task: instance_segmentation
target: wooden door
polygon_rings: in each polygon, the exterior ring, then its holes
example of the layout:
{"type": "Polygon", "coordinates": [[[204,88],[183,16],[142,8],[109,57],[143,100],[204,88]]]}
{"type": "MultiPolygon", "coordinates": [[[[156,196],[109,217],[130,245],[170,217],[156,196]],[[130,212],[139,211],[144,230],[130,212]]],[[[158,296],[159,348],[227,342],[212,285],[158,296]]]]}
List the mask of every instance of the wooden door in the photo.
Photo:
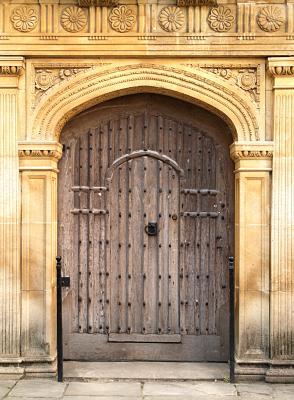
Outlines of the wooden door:
{"type": "Polygon", "coordinates": [[[60,162],[59,191],[59,225],[58,234],[59,252],[63,258],[64,274],[70,275],[72,284],[64,293],[65,358],[87,360],[143,360],[220,361],[228,359],[228,256],[232,254],[233,204],[232,164],[228,152],[229,139],[225,125],[205,111],[178,101],[155,95],[137,95],[112,101],[92,109],[72,120],[63,131],[61,139],[64,146],[64,155],[60,162]]]}
{"type": "Polygon", "coordinates": [[[179,342],[179,278],[178,274],[179,260],[179,185],[180,171],[177,165],[167,158],[153,151],[135,151],[129,155],[121,158],[114,164],[111,174],[109,193],[110,199],[110,320],[109,341],[142,342],[179,342]]]}

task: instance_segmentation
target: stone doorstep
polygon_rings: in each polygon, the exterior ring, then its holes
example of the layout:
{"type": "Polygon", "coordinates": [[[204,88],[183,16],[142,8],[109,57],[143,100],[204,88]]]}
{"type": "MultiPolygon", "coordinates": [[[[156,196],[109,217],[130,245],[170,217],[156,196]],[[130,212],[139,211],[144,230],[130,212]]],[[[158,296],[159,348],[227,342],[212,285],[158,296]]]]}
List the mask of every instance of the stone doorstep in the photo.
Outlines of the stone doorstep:
{"type": "Polygon", "coordinates": [[[99,381],[103,382],[112,381],[131,381],[138,382],[169,381],[173,382],[188,381],[195,382],[204,381],[227,381],[229,374],[228,364],[224,363],[193,363],[171,362],[81,362],[69,361],[64,363],[64,381],[99,381]]]}

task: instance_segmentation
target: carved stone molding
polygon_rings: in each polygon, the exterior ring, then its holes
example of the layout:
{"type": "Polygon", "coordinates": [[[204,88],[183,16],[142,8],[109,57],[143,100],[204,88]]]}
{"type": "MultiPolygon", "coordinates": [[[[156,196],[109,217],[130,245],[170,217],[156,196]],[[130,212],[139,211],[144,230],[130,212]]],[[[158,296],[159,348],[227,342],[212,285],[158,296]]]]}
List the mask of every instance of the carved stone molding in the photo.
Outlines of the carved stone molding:
{"type": "Polygon", "coordinates": [[[21,57],[0,57],[0,76],[13,77],[17,78],[24,73],[24,65],[23,58],[21,57]]]}
{"type": "Polygon", "coordinates": [[[23,70],[23,67],[19,66],[0,66],[0,75],[4,75],[17,76],[21,74],[23,70]]]}
{"type": "Polygon", "coordinates": [[[240,166],[250,169],[254,169],[271,170],[271,167],[273,155],[273,142],[268,141],[260,142],[259,143],[255,142],[240,143],[236,142],[230,146],[230,153],[232,160],[236,163],[236,167],[240,169],[240,166]]]}
{"type": "Polygon", "coordinates": [[[18,146],[18,154],[20,161],[24,161],[41,160],[51,160],[57,162],[62,156],[62,145],[57,142],[45,142],[41,143],[35,142],[20,142],[18,146]]]}
{"type": "Polygon", "coordinates": [[[254,66],[249,66],[243,65],[243,66],[220,64],[203,65],[199,64],[186,64],[187,66],[199,68],[204,69],[209,72],[219,76],[223,79],[237,86],[250,96],[259,108],[260,96],[260,70],[258,65],[254,66]]]}
{"type": "Polygon", "coordinates": [[[231,156],[234,161],[242,159],[270,159],[273,157],[273,153],[272,149],[270,150],[261,149],[259,150],[234,150],[231,154],[231,156]]]}
{"type": "MultiPolygon", "coordinates": [[[[85,72],[91,68],[95,68],[93,64],[84,62],[86,63],[46,63],[39,63],[33,64],[33,71],[32,75],[34,78],[32,84],[32,94],[33,100],[31,106],[34,109],[41,99],[47,92],[51,88],[63,81],[71,79],[78,74],[85,72]]],[[[95,65],[96,66],[104,66],[110,63],[102,63],[102,62],[95,65]]]]}
{"type": "Polygon", "coordinates": [[[118,0],[78,0],[78,5],[81,7],[92,7],[92,6],[96,7],[100,6],[107,7],[111,7],[116,6],[120,3],[119,2],[118,0]]]}
{"type": "Polygon", "coordinates": [[[196,98],[223,118],[232,129],[233,135],[240,140],[260,140],[260,131],[259,115],[255,105],[248,96],[244,96],[242,90],[217,77],[198,68],[192,71],[185,68],[169,67],[161,64],[145,63],[139,64],[130,64],[116,65],[111,68],[97,70],[97,69],[86,71],[81,80],[74,76],[67,84],[65,82],[50,90],[50,94],[40,102],[32,117],[32,137],[39,141],[43,136],[49,140],[56,140],[59,136],[64,123],[74,115],[108,98],[116,87],[125,87],[124,94],[133,93],[143,86],[149,86],[161,93],[177,91],[183,99],[196,98]]]}
{"type": "Polygon", "coordinates": [[[294,75],[294,65],[292,66],[279,66],[271,65],[273,66],[269,66],[269,70],[271,74],[275,77],[279,77],[285,75],[289,76],[290,75],[294,75]]]}

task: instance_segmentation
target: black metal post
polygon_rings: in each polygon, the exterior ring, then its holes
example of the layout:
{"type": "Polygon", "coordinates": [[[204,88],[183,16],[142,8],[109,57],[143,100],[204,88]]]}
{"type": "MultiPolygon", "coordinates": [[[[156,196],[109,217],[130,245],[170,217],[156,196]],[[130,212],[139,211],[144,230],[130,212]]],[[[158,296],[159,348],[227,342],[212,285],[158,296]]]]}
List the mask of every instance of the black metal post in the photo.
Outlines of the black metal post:
{"type": "Polygon", "coordinates": [[[234,314],[234,306],[235,298],[234,293],[235,295],[234,289],[235,291],[234,278],[234,257],[230,256],[232,257],[229,257],[229,275],[230,297],[230,361],[229,359],[230,365],[230,382],[234,384],[235,378],[235,335],[234,314]]]}
{"type": "Polygon", "coordinates": [[[56,257],[57,280],[57,366],[58,382],[62,382],[63,380],[63,344],[62,321],[62,289],[61,266],[61,258],[60,256],[56,257]]]}

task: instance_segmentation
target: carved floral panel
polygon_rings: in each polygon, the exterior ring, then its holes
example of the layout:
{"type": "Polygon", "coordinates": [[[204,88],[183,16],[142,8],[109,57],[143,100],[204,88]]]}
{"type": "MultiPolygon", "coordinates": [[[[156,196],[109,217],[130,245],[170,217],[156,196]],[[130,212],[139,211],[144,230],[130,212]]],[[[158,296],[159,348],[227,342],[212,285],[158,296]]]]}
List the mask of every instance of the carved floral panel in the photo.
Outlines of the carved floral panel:
{"type": "Polygon", "coordinates": [[[58,35],[66,32],[72,35],[91,35],[134,32],[141,33],[152,33],[172,35],[176,32],[191,34],[198,34],[202,36],[228,34],[243,35],[246,40],[249,34],[254,41],[254,34],[283,34],[287,28],[290,34],[294,34],[294,14],[292,5],[286,5],[282,3],[268,4],[268,2],[254,4],[238,3],[231,1],[215,6],[177,6],[173,4],[158,4],[152,3],[132,5],[124,4],[117,5],[117,0],[81,0],[73,3],[69,2],[57,3],[46,2],[30,4],[24,2],[12,1],[7,7],[0,3],[0,31],[3,32],[0,37],[4,41],[10,32],[28,35],[32,32],[43,34],[44,38],[51,38],[57,40],[58,35]]]}

